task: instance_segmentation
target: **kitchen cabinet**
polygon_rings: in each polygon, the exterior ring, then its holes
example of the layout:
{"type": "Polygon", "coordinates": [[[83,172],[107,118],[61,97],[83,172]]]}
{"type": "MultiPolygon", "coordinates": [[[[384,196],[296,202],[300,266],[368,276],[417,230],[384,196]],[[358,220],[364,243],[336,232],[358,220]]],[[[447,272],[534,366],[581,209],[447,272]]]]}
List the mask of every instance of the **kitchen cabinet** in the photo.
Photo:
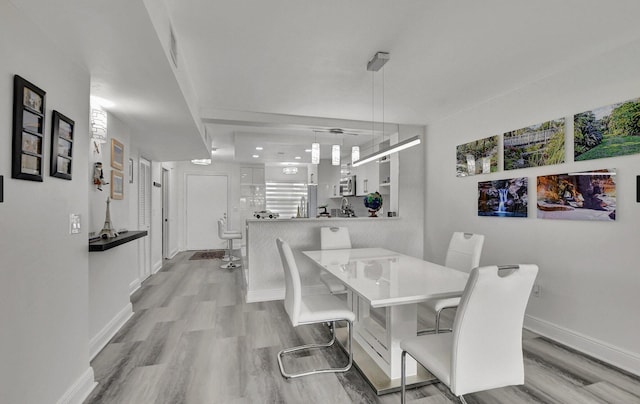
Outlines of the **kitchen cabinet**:
{"type": "Polygon", "coordinates": [[[378,191],[379,173],[378,162],[371,162],[355,168],[356,182],[356,196],[364,196],[372,192],[378,191]]]}
{"type": "Polygon", "coordinates": [[[341,197],[340,192],[340,181],[341,175],[340,170],[340,166],[332,166],[330,160],[321,160],[321,161],[318,167],[318,206],[328,205],[329,199],[341,197]]]}

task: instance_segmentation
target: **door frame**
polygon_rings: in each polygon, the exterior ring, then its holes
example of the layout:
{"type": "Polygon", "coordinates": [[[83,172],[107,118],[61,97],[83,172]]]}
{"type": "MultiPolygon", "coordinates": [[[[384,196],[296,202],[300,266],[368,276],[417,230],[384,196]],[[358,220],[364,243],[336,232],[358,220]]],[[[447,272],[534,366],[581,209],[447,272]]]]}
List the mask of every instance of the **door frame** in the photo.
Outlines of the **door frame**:
{"type": "Polygon", "coordinates": [[[169,216],[170,208],[170,170],[162,166],[162,257],[169,260],[171,254],[169,242],[170,228],[169,216]]]}

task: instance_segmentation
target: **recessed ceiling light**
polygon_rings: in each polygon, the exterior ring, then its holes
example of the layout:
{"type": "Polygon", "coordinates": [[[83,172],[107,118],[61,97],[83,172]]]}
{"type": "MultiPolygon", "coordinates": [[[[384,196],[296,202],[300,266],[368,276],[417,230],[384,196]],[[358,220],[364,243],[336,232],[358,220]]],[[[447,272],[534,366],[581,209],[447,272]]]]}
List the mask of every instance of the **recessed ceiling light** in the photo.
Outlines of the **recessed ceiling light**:
{"type": "Polygon", "coordinates": [[[255,149],[260,151],[263,150],[263,147],[259,146],[258,145],[255,149]]]}
{"type": "Polygon", "coordinates": [[[310,153],[311,151],[311,149],[306,149],[304,150],[306,153],[310,153]]]}
{"type": "Polygon", "coordinates": [[[295,156],[296,161],[297,160],[300,160],[302,158],[299,156],[295,156]]]}
{"type": "Polygon", "coordinates": [[[260,156],[256,154],[252,155],[253,158],[259,158],[260,156]]]}

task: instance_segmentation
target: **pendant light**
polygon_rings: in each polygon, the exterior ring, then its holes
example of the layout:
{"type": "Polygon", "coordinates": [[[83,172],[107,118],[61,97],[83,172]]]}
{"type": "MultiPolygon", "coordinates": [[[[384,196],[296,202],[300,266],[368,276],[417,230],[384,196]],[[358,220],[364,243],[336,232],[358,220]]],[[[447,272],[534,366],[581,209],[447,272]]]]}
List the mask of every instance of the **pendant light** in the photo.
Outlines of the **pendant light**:
{"type": "Polygon", "coordinates": [[[315,140],[313,144],[312,142],[311,153],[311,160],[312,164],[314,164],[318,165],[320,162],[320,145],[317,141],[317,134],[314,130],[315,140]]]}
{"type": "Polygon", "coordinates": [[[358,146],[353,146],[351,152],[351,160],[352,164],[359,160],[360,158],[360,147],[358,146]]]}
{"type": "MultiPolygon", "coordinates": [[[[416,145],[420,144],[421,140],[419,136],[415,136],[410,138],[389,146],[382,148],[352,163],[353,168],[361,165],[378,159],[385,156],[416,145]]],[[[377,52],[367,64],[367,71],[378,72],[390,58],[389,52],[377,52]]],[[[382,126],[383,140],[384,138],[384,70],[383,72],[382,101],[382,126]]],[[[372,116],[372,129],[374,120],[372,116]]]]}
{"type": "Polygon", "coordinates": [[[340,164],[340,146],[339,144],[336,144],[332,145],[332,165],[335,166],[339,166],[340,164]]]}

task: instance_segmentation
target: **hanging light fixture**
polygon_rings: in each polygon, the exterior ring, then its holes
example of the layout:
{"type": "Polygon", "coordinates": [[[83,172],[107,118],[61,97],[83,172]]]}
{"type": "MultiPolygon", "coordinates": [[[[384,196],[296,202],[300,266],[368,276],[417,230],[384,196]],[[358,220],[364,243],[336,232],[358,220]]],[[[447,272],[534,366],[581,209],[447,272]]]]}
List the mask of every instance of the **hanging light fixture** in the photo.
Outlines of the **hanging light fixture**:
{"type": "MultiPolygon", "coordinates": [[[[380,149],[352,163],[352,167],[357,167],[363,164],[373,161],[390,154],[403,150],[421,143],[421,140],[419,136],[415,136],[410,138],[389,146],[380,149]]],[[[389,52],[377,52],[367,64],[367,70],[370,71],[375,72],[379,71],[390,58],[389,52]]],[[[384,80],[383,83],[382,104],[383,112],[382,123],[383,137],[384,135],[384,80]]],[[[373,124],[374,120],[372,115],[372,135],[373,133],[373,124]]]]}
{"type": "Polygon", "coordinates": [[[312,164],[316,164],[316,165],[320,163],[320,145],[317,141],[317,134],[314,130],[315,138],[315,140],[313,144],[312,142],[311,153],[311,160],[312,164]]]}
{"type": "Polygon", "coordinates": [[[332,165],[337,166],[341,165],[340,164],[340,145],[336,144],[332,145],[332,165]]]}
{"type": "Polygon", "coordinates": [[[358,146],[352,146],[351,155],[351,160],[352,164],[359,160],[360,158],[360,147],[358,146]]]}

